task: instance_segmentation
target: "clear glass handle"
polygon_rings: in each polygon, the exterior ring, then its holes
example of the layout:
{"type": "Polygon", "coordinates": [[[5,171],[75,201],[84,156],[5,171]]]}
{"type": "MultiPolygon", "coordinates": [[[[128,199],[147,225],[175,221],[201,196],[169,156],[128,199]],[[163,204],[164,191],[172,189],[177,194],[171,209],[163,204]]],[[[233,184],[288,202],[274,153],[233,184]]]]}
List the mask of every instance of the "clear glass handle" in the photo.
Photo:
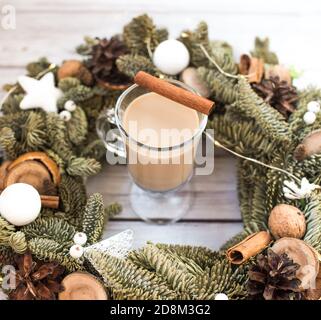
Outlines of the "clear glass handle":
{"type": "Polygon", "coordinates": [[[115,109],[111,107],[110,109],[104,110],[100,115],[96,121],[96,130],[99,137],[103,142],[108,152],[110,152],[122,158],[126,158],[126,152],[123,140],[115,122],[115,109]]]}

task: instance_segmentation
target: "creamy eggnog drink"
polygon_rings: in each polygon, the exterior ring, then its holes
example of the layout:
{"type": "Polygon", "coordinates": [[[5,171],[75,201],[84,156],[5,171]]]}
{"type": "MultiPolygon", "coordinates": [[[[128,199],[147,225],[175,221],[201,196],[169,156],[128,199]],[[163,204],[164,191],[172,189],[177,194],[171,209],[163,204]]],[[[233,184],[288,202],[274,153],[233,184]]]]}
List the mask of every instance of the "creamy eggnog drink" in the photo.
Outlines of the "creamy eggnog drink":
{"type": "Polygon", "coordinates": [[[126,142],[128,169],[136,184],[144,189],[154,191],[165,191],[175,189],[189,179],[193,173],[193,164],[196,146],[198,141],[195,141],[195,132],[200,128],[200,121],[198,112],[181,104],[171,100],[154,92],[150,92],[141,95],[131,101],[124,112],[122,120],[124,128],[130,138],[126,142]]]}

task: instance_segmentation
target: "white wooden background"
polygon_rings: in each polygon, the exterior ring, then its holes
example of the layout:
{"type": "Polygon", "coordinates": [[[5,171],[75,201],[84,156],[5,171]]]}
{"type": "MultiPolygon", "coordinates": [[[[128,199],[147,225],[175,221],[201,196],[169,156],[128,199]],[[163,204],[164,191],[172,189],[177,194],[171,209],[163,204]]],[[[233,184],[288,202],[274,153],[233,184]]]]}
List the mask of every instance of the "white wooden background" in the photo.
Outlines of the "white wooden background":
{"type": "MultiPolygon", "coordinates": [[[[14,82],[17,76],[22,74],[24,65],[28,62],[42,56],[47,56],[52,62],[59,63],[64,59],[75,57],[74,47],[80,43],[84,35],[97,36],[109,36],[122,31],[122,26],[135,16],[145,12],[151,15],[157,24],[168,28],[172,37],[178,36],[181,30],[195,27],[200,20],[206,20],[209,26],[211,38],[225,40],[231,43],[235,49],[235,57],[250,50],[255,36],[270,36],[272,49],[276,51],[282,63],[295,66],[299,70],[303,70],[304,74],[297,84],[301,88],[309,83],[321,85],[321,45],[320,41],[321,29],[321,5],[319,0],[294,0],[290,1],[271,0],[267,1],[251,0],[161,0],[0,0],[0,22],[2,7],[8,3],[16,8],[16,30],[5,30],[0,26],[0,86],[8,82],[14,82]]],[[[117,200],[125,206],[122,214],[106,226],[105,237],[131,227],[135,233],[135,246],[139,246],[148,240],[165,242],[204,245],[216,249],[226,240],[242,228],[236,195],[235,174],[235,160],[225,154],[217,153],[215,160],[216,169],[213,175],[206,177],[196,177],[192,182],[196,199],[191,209],[182,222],[167,226],[152,226],[139,221],[131,211],[127,198],[129,183],[125,167],[120,166],[110,167],[106,166],[100,175],[88,181],[88,192],[102,192],[106,203],[117,200]]]]}

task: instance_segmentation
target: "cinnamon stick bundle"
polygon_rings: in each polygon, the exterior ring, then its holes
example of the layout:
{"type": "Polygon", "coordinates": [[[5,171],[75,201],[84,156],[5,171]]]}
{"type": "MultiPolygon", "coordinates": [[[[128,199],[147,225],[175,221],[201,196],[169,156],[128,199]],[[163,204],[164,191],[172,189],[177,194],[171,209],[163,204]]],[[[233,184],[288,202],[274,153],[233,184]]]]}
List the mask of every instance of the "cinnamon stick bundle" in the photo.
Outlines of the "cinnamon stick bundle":
{"type": "Polygon", "coordinates": [[[243,263],[250,258],[256,255],[266,248],[270,243],[272,239],[268,231],[262,231],[261,232],[255,233],[249,236],[239,243],[232,247],[228,249],[226,253],[227,257],[231,263],[239,265],[243,263]]]}

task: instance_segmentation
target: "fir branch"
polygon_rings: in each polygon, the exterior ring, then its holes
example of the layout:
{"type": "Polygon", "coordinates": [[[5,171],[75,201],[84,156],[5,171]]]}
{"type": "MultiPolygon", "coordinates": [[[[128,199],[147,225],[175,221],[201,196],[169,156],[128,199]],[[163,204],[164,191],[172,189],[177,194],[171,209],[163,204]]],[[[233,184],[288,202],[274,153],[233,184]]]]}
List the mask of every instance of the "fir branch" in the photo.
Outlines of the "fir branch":
{"type": "Polygon", "coordinates": [[[199,277],[198,282],[200,290],[199,294],[198,299],[214,299],[216,294],[223,292],[231,299],[246,299],[247,292],[245,284],[248,278],[247,273],[247,265],[240,266],[239,268],[233,269],[229,262],[223,253],[215,262],[210,270],[209,274],[202,277],[199,277]]]}
{"type": "Polygon", "coordinates": [[[304,214],[306,219],[307,225],[307,231],[304,237],[304,241],[305,241],[309,244],[321,254],[321,196],[315,193],[311,197],[304,210],[304,214]]]}
{"type": "Polygon", "coordinates": [[[76,47],[76,52],[81,55],[87,56],[91,54],[92,52],[92,47],[98,43],[100,41],[96,38],[94,38],[89,36],[85,36],[84,39],[84,43],[76,47]]]}
{"type": "Polygon", "coordinates": [[[93,158],[98,160],[102,159],[105,155],[106,153],[106,149],[104,144],[102,140],[97,138],[95,134],[95,136],[89,134],[88,138],[85,144],[85,145],[84,149],[83,147],[80,153],[81,157],[89,158],[93,158]]]}
{"type": "Polygon", "coordinates": [[[158,74],[158,72],[154,65],[150,59],[144,56],[136,54],[127,54],[129,55],[124,55],[119,57],[116,62],[117,67],[120,72],[128,76],[128,77],[133,79],[138,72],[139,71],[144,71],[154,76],[158,74]]]}
{"type": "Polygon", "coordinates": [[[92,250],[86,250],[85,256],[104,279],[105,283],[110,289],[112,293],[112,297],[115,299],[125,299],[129,300],[140,299],[175,299],[177,296],[173,290],[169,289],[164,281],[163,281],[152,272],[137,266],[130,262],[130,261],[112,257],[103,252],[92,250]]]}
{"type": "Polygon", "coordinates": [[[296,108],[295,112],[293,112],[289,118],[290,127],[292,132],[292,136],[295,143],[300,143],[303,138],[308,134],[321,126],[321,118],[319,114],[317,114],[317,119],[313,125],[307,126],[302,118],[307,110],[307,106],[308,102],[313,101],[321,101],[321,89],[312,87],[308,87],[308,88],[299,93],[299,99],[296,108]]]}
{"type": "Polygon", "coordinates": [[[9,247],[4,246],[0,246],[0,269],[5,265],[12,265],[14,262],[14,257],[15,255],[13,250],[9,247]]]}
{"type": "Polygon", "coordinates": [[[82,144],[86,138],[86,137],[88,133],[88,124],[86,116],[84,111],[80,107],[76,107],[76,110],[72,112],[72,114],[71,118],[67,123],[67,130],[69,138],[72,143],[77,146],[82,144]]]}
{"type": "Polygon", "coordinates": [[[86,233],[87,237],[88,244],[93,244],[97,242],[101,238],[104,228],[106,217],[102,195],[97,193],[90,196],[88,200],[84,211],[82,229],[86,233]]]}
{"type": "Polygon", "coordinates": [[[145,258],[144,264],[149,266],[148,270],[155,272],[155,274],[166,281],[170,289],[174,290],[178,296],[188,297],[191,299],[197,299],[198,291],[196,280],[196,276],[202,274],[203,270],[191,259],[186,259],[185,263],[181,261],[177,255],[168,253],[158,248],[154,244],[149,244],[139,251],[141,256],[145,258]]]}
{"type": "Polygon", "coordinates": [[[132,54],[138,54],[149,58],[151,52],[157,47],[158,44],[167,39],[168,35],[167,31],[164,29],[157,29],[152,20],[148,15],[144,14],[143,15],[136,17],[128,24],[124,27],[123,34],[124,41],[126,45],[130,50],[132,54]]]}
{"type": "Polygon", "coordinates": [[[274,65],[279,63],[277,55],[273,52],[270,51],[269,46],[269,39],[267,38],[263,39],[263,40],[257,37],[255,39],[255,47],[253,51],[251,51],[251,56],[263,59],[266,64],[272,64],[274,65]]]}
{"type": "Polygon", "coordinates": [[[17,144],[16,139],[14,133],[10,128],[5,127],[0,130],[0,145],[1,149],[5,152],[6,158],[11,159],[16,159],[19,153],[18,152],[17,144]]]}
{"type": "Polygon", "coordinates": [[[45,148],[47,143],[46,138],[44,113],[31,111],[28,114],[26,121],[24,125],[21,129],[21,143],[23,152],[28,152],[36,150],[40,150],[45,148]]]}
{"type": "Polygon", "coordinates": [[[59,89],[60,89],[64,92],[68,92],[69,90],[78,86],[82,84],[81,83],[79,79],[72,77],[67,77],[62,79],[61,79],[58,84],[59,89]]]}
{"type": "Polygon", "coordinates": [[[273,156],[273,152],[276,146],[274,142],[267,139],[259,129],[254,129],[254,120],[236,121],[227,114],[224,115],[214,115],[212,122],[209,123],[208,127],[213,128],[215,133],[215,139],[222,143],[225,146],[245,156],[249,156],[250,157],[255,156],[256,159],[260,159],[264,157],[268,158],[273,156]]]}
{"type": "Polygon", "coordinates": [[[17,94],[13,94],[9,95],[6,100],[3,104],[1,108],[1,112],[2,111],[4,115],[13,114],[17,113],[17,112],[21,111],[20,107],[20,103],[22,100],[24,96],[25,95],[21,93],[19,94],[15,93],[17,94]]]}
{"type": "Polygon", "coordinates": [[[75,87],[71,87],[69,90],[65,92],[63,97],[59,99],[58,104],[62,109],[64,105],[68,100],[70,100],[78,104],[93,97],[94,93],[92,89],[83,85],[79,85],[75,87]]]}
{"type": "Polygon", "coordinates": [[[65,170],[65,161],[56,153],[52,150],[50,149],[46,149],[44,150],[51,159],[56,163],[59,168],[60,173],[63,174],[64,174],[65,170]]]}
{"type": "Polygon", "coordinates": [[[28,243],[29,249],[38,259],[48,261],[56,262],[63,266],[70,272],[79,271],[84,270],[82,263],[82,259],[73,259],[69,254],[69,250],[62,244],[55,241],[55,240],[37,237],[31,239],[28,243]]]}
{"type": "Polygon", "coordinates": [[[62,160],[67,162],[73,155],[72,147],[68,138],[65,121],[61,120],[58,115],[53,113],[48,113],[46,117],[46,124],[48,141],[50,145],[50,149],[52,149],[62,160]]]}
{"type": "Polygon", "coordinates": [[[156,244],[157,248],[164,250],[166,252],[179,255],[181,258],[184,257],[190,259],[194,261],[203,269],[207,268],[213,265],[213,263],[217,257],[219,253],[214,252],[209,249],[205,247],[192,246],[186,245],[176,245],[160,244],[156,244]]]}
{"type": "Polygon", "coordinates": [[[289,146],[290,141],[291,137],[291,132],[288,124],[280,113],[269,105],[264,102],[253,90],[245,78],[241,77],[240,76],[237,87],[238,89],[238,94],[236,102],[231,106],[236,110],[240,112],[249,118],[255,120],[255,125],[262,130],[263,134],[270,139],[276,143],[280,143],[289,146]]]}
{"type": "Polygon", "coordinates": [[[237,74],[237,67],[233,59],[233,55],[229,54],[224,50],[218,49],[218,47],[211,44],[209,40],[208,31],[208,25],[203,21],[198,24],[198,25],[195,31],[183,31],[181,34],[180,40],[186,45],[190,53],[191,59],[191,64],[197,67],[201,67],[212,68],[214,67],[205,55],[200,46],[201,44],[209,54],[222,69],[226,72],[232,74],[237,74]]]}
{"type": "Polygon", "coordinates": [[[101,169],[101,164],[97,161],[94,159],[79,157],[77,158],[73,156],[69,159],[67,166],[66,171],[69,175],[74,176],[88,177],[88,176],[97,174],[101,169]]]}
{"type": "Polygon", "coordinates": [[[41,217],[33,222],[21,228],[21,231],[23,231],[28,241],[34,238],[40,238],[53,240],[68,249],[73,245],[73,237],[76,232],[75,227],[71,225],[66,221],[60,218],[54,217],[41,217]]]}
{"type": "Polygon", "coordinates": [[[83,213],[86,203],[87,199],[85,186],[81,178],[73,177],[66,175],[62,175],[61,182],[59,186],[59,193],[60,197],[61,205],[69,222],[70,223],[78,227],[80,227],[82,223],[83,213]]]}
{"type": "Polygon", "coordinates": [[[44,57],[43,57],[38,60],[38,61],[27,64],[26,68],[28,72],[28,76],[33,77],[35,77],[40,73],[44,71],[49,67],[51,63],[44,57]]]}
{"type": "Polygon", "coordinates": [[[12,225],[7,221],[1,217],[0,218],[0,246],[4,246],[11,247],[14,251],[18,253],[22,253],[26,251],[27,247],[27,242],[24,233],[16,230],[15,226],[12,225]]]}
{"type": "Polygon", "coordinates": [[[217,103],[219,102],[225,104],[231,104],[235,102],[237,98],[237,79],[229,78],[221,74],[218,70],[202,67],[198,68],[198,73],[201,79],[206,84],[210,91],[210,95],[217,103]]]}
{"type": "MultiPolygon", "coordinates": [[[[88,141],[89,143],[95,139],[97,139],[96,128],[96,121],[99,116],[104,109],[109,107],[114,107],[117,99],[120,93],[118,89],[113,91],[108,91],[108,94],[104,95],[100,94],[94,94],[92,98],[86,100],[79,103],[78,104],[84,111],[86,115],[88,123],[88,141]]],[[[98,91],[94,87],[92,91],[98,91]]]]}
{"type": "MultiPolygon", "coordinates": [[[[203,268],[192,259],[186,256],[196,253],[186,247],[159,245],[148,244],[145,248],[131,253],[127,259],[120,259],[109,256],[106,253],[94,250],[86,250],[85,256],[102,277],[112,293],[113,298],[130,299],[213,299],[217,293],[222,292],[226,293],[230,298],[242,299],[246,296],[245,284],[247,280],[247,265],[238,268],[234,270],[230,265],[224,254],[217,253],[213,253],[214,258],[212,264],[203,268]]],[[[205,249],[206,255],[211,255],[205,249]]]]}
{"type": "Polygon", "coordinates": [[[116,202],[112,203],[105,208],[106,215],[108,218],[112,218],[121,213],[122,209],[122,208],[121,204],[120,204],[116,202]]]}

